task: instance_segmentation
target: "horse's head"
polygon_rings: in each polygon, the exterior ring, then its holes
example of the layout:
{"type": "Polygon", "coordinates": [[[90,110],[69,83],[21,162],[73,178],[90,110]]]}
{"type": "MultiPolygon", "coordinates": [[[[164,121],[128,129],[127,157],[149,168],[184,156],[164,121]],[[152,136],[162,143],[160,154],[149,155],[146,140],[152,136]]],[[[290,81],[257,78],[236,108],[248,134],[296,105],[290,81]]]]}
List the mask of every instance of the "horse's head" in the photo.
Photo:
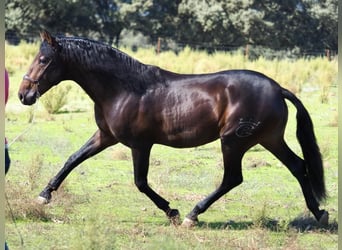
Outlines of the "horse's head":
{"type": "Polygon", "coordinates": [[[39,97],[47,91],[53,86],[59,83],[62,79],[63,68],[60,59],[59,55],[59,51],[61,48],[55,38],[46,31],[44,31],[40,34],[42,41],[39,51],[34,60],[29,68],[28,72],[24,75],[23,79],[19,88],[18,96],[21,102],[26,105],[30,105],[34,104],[39,97]]]}

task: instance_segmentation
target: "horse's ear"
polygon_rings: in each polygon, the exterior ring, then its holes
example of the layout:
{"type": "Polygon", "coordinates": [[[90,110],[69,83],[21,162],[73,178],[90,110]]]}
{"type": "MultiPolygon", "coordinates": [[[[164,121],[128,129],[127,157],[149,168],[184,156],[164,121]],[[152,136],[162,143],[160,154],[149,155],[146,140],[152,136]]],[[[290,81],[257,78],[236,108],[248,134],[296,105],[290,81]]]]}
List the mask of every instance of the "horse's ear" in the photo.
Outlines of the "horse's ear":
{"type": "Polygon", "coordinates": [[[44,30],[40,33],[40,36],[42,40],[43,41],[47,41],[47,42],[49,45],[54,47],[56,44],[55,38],[48,32],[48,31],[44,30]]]}

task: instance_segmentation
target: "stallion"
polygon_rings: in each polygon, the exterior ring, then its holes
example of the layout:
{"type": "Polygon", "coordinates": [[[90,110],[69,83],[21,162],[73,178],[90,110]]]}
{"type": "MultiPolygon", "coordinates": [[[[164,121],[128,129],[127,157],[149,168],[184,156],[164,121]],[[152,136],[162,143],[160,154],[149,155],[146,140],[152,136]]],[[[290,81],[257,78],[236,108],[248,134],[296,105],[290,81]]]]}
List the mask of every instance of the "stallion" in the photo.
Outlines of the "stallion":
{"type": "Polygon", "coordinates": [[[246,70],[230,70],[207,74],[177,74],[152,65],[143,64],[117,49],[100,42],[74,37],[53,36],[45,30],[41,34],[42,43],[39,50],[21,83],[18,94],[20,101],[26,105],[31,105],[50,88],[64,80],[73,80],[87,93],[94,103],[95,118],[98,129],[90,139],[75,153],[70,156],[61,170],[48,183],[39,196],[42,203],[48,203],[52,197],[51,193],[57,189],[72,170],[82,162],[110,146],[121,143],[131,148],[133,163],[135,184],[140,192],[148,196],[167,216],[174,223],[179,224],[179,210],[170,208],[169,202],[154,191],[148,184],[149,157],[152,146],[158,144],[179,148],[196,147],[220,139],[224,166],[222,182],[217,189],[197,204],[184,219],[183,225],[189,227],[196,224],[199,215],[207,210],[209,206],[243,181],[241,161],[246,151],[258,143],[276,156],[289,170],[299,183],[307,206],[318,222],[328,224],[328,212],[319,208],[320,204],[326,197],[323,166],[320,151],[316,141],[312,122],[307,110],[296,96],[273,80],[258,72],[246,70]],[[301,147],[304,160],[296,155],[288,146],[284,139],[284,134],[288,116],[288,109],[284,99],[288,100],[297,108],[297,138],[301,147]]]}

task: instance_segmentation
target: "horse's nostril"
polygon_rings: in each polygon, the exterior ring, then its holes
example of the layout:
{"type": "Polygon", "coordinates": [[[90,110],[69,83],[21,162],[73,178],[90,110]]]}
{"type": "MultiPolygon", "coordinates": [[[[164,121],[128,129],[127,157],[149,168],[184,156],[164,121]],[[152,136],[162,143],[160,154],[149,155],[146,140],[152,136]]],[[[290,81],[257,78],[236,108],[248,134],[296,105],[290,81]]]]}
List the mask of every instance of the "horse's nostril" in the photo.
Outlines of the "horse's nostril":
{"type": "Polygon", "coordinates": [[[23,103],[24,101],[24,95],[21,93],[19,93],[18,96],[21,102],[23,103]]]}

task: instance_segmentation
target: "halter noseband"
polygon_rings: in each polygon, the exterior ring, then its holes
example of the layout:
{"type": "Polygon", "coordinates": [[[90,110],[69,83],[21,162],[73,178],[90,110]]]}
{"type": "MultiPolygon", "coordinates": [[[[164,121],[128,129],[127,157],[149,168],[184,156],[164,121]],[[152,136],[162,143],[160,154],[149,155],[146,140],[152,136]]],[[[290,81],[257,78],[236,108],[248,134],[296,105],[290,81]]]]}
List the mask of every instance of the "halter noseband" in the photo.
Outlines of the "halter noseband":
{"type": "Polygon", "coordinates": [[[23,80],[26,80],[34,84],[39,84],[39,79],[35,80],[27,75],[26,73],[23,77],[23,80]]]}

